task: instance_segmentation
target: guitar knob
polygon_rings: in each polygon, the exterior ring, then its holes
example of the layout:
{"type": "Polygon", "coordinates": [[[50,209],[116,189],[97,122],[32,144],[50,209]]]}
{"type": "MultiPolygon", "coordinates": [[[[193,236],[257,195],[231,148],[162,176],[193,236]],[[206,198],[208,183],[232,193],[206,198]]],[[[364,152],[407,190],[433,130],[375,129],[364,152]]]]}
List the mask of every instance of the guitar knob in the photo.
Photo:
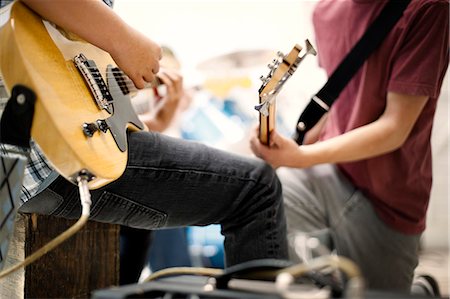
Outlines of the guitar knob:
{"type": "Polygon", "coordinates": [[[96,123],[84,123],[82,129],[83,129],[83,133],[88,137],[92,137],[96,131],[100,130],[99,129],[96,123]]]}
{"type": "Polygon", "coordinates": [[[109,127],[105,120],[97,120],[97,125],[99,130],[105,133],[106,133],[109,128],[109,127]]]}

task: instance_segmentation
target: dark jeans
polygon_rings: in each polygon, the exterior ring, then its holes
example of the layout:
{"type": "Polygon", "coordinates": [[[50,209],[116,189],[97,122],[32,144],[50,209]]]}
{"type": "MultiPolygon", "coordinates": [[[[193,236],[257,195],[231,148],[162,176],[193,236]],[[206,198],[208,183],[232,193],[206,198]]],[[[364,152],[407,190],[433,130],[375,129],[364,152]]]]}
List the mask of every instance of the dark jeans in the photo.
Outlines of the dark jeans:
{"type": "Polygon", "coordinates": [[[136,283],[138,282],[142,271],[146,264],[148,259],[149,248],[152,242],[152,230],[141,229],[133,228],[125,226],[121,226],[120,231],[120,268],[119,283],[120,285],[136,283]]]}
{"type": "Polygon", "coordinates": [[[120,231],[120,285],[127,284],[137,283],[145,266],[150,265],[151,272],[155,272],[170,267],[192,267],[190,255],[186,228],[176,228],[156,230],[150,230],[133,228],[125,226],[121,226],[120,231]]]}
{"type": "MultiPolygon", "coordinates": [[[[273,169],[262,161],[248,158],[217,150],[198,143],[172,138],[154,132],[136,132],[129,135],[129,157],[127,169],[119,179],[99,189],[92,191],[91,219],[102,222],[115,223],[128,226],[147,229],[191,225],[221,224],[227,263],[228,266],[254,259],[269,258],[287,258],[287,249],[285,219],[282,202],[281,185],[273,169]]],[[[21,212],[49,214],[69,218],[79,218],[81,211],[77,187],[60,177],[46,189],[22,206],[21,212]]]]}

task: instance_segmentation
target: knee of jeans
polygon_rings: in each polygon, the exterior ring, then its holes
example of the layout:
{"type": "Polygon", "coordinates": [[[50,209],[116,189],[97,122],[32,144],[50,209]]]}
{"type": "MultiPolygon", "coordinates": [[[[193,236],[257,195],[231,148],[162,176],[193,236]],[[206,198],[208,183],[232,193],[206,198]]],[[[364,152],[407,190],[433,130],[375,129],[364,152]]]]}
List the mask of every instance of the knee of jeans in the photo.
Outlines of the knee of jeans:
{"type": "Polygon", "coordinates": [[[282,203],[282,186],[279,178],[277,175],[276,171],[269,165],[268,164],[264,164],[262,172],[263,181],[265,181],[264,184],[267,184],[269,191],[267,192],[271,194],[270,195],[269,198],[273,200],[274,204],[278,204],[281,205],[282,203]]]}

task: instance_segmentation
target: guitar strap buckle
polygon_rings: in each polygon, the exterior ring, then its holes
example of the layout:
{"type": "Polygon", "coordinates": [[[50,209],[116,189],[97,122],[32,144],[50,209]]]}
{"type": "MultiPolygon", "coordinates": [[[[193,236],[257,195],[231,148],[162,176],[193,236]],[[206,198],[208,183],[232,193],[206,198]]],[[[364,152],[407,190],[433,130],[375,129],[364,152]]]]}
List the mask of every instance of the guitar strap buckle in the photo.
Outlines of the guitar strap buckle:
{"type": "Polygon", "coordinates": [[[313,100],[315,102],[327,112],[328,112],[330,108],[331,107],[327,104],[316,95],[311,98],[311,100],[313,100]]]}

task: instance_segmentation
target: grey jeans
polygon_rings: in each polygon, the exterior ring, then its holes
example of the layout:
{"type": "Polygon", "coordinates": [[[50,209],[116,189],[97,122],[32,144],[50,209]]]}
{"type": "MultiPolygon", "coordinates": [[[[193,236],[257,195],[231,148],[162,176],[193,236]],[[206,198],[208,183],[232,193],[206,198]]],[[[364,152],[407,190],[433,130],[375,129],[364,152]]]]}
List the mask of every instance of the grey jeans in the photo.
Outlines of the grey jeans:
{"type": "Polygon", "coordinates": [[[330,250],[335,250],[338,255],[348,257],[358,265],[363,274],[367,287],[374,289],[395,290],[409,292],[413,278],[414,270],[418,263],[418,251],[420,235],[409,235],[403,234],[390,228],[381,221],[375,213],[369,200],[344,177],[334,165],[319,165],[308,169],[296,169],[282,168],[278,170],[278,175],[282,183],[284,200],[288,229],[288,235],[291,259],[299,261],[298,254],[304,252],[291,241],[307,235],[316,237],[330,250]]]}
{"type": "MultiPolygon", "coordinates": [[[[281,186],[275,172],[270,166],[259,160],[247,158],[211,148],[201,144],[168,137],[157,133],[149,132],[138,132],[129,134],[129,156],[127,168],[120,178],[104,187],[91,192],[92,197],[91,218],[101,222],[115,223],[132,227],[149,229],[195,225],[221,224],[221,232],[225,237],[224,245],[227,265],[231,265],[254,259],[270,258],[287,259],[286,225],[283,207],[281,186]]],[[[77,187],[60,177],[47,188],[22,206],[21,212],[48,214],[69,218],[79,218],[81,211],[77,187]]]]}

